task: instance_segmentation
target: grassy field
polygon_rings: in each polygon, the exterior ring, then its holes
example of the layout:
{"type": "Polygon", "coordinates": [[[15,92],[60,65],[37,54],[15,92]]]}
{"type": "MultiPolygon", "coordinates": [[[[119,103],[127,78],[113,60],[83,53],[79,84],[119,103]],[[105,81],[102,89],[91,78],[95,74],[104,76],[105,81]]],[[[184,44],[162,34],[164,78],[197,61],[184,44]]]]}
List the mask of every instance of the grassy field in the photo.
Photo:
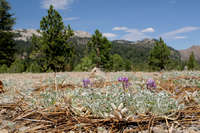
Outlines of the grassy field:
{"type": "Polygon", "coordinates": [[[0,80],[4,84],[3,89],[5,91],[0,94],[0,131],[7,132],[158,132],[156,133],[163,132],[200,132],[200,71],[184,71],[180,72],[176,71],[171,72],[158,72],[152,73],[136,72],[96,73],[93,75],[87,72],[77,72],[33,74],[32,73],[14,74],[0,74],[0,80]],[[147,87],[147,79],[153,79],[157,87],[147,87]],[[119,77],[128,77],[127,86],[118,80],[119,77]],[[90,84],[83,86],[83,79],[90,79],[90,84]]]}

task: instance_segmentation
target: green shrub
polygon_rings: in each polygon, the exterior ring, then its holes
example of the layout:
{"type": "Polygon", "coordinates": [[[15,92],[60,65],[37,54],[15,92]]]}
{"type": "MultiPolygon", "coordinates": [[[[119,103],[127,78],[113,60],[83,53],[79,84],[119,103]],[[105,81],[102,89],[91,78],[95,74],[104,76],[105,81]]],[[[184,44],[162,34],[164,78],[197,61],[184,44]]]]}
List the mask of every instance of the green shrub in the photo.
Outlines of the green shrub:
{"type": "Polygon", "coordinates": [[[41,67],[38,63],[34,61],[35,62],[30,63],[27,67],[27,70],[25,71],[29,72],[38,73],[42,71],[41,68],[41,67]]]}
{"type": "Polygon", "coordinates": [[[91,59],[89,57],[85,57],[81,59],[81,63],[76,66],[74,70],[77,71],[88,71],[92,69],[95,65],[96,64],[93,64],[91,59]]]}
{"type": "Polygon", "coordinates": [[[7,73],[8,69],[7,65],[4,64],[0,66],[0,73],[7,73]]]}
{"type": "Polygon", "coordinates": [[[125,62],[121,56],[117,54],[115,54],[112,56],[112,60],[113,64],[112,67],[113,71],[120,71],[125,70],[126,65],[125,62]]]}
{"type": "Polygon", "coordinates": [[[8,71],[8,72],[13,73],[20,73],[25,71],[25,64],[24,60],[18,59],[16,59],[11,65],[8,71]]]}

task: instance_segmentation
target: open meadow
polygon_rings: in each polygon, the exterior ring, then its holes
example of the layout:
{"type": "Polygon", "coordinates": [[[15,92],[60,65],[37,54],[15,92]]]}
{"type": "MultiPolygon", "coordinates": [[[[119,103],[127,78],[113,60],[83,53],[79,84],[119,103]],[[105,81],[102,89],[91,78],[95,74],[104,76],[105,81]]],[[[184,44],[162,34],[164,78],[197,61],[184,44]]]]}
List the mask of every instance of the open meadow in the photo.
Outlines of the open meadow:
{"type": "Polygon", "coordinates": [[[34,74],[30,73],[18,74],[1,74],[0,79],[3,83],[0,96],[0,132],[130,132],[134,132],[179,133],[183,132],[186,133],[195,133],[200,132],[200,71],[184,71],[180,72],[176,71],[171,72],[157,72],[153,73],[137,72],[117,72],[109,73],[97,72],[93,73],[85,72],[74,72],[54,73],[34,74]],[[148,86],[147,80],[153,79],[154,86],[148,86]],[[125,82],[122,81],[121,78],[129,79],[125,82]]]}

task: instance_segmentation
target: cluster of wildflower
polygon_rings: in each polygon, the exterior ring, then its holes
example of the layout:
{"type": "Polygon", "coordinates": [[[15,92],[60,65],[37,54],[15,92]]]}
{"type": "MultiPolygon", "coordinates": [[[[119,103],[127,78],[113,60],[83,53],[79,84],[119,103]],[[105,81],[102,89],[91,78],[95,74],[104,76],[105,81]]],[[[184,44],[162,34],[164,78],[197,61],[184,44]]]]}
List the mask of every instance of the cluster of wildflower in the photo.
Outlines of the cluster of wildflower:
{"type": "Polygon", "coordinates": [[[90,83],[90,80],[88,79],[83,79],[83,87],[85,88],[89,87],[90,83]]]}
{"type": "Polygon", "coordinates": [[[119,77],[118,80],[120,83],[121,81],[123,85],[123,89],[127,89],[129,86],[130,85],[128,77],[119,77]]]}
{"type": "Polygon", "coordinates": [[[156,84],[154,80],[152,79],[148,79],[146,83],[147,87],[147,89],[151,89],[154,88],[155,89],[156,88],[156,84]]]}

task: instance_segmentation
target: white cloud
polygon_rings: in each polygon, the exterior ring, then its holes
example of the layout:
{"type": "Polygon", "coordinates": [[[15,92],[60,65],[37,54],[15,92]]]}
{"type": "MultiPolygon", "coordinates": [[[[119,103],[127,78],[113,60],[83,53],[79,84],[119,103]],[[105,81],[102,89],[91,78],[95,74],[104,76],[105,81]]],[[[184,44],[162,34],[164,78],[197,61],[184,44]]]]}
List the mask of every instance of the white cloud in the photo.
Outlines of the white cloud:
{"type": "Polygon", "coordinates": [[[103,37],[104,36],[108,38],[113,38],[117,36],[116,34],[110,33],[103,33],[103,37]]]}
{"type": "Polygon", "coordinates": [[[129,32],[120,38],[122,39],[132,41],[136,41],[141,40],[147,38],[152,38],[146,35],[142,32],[136,29],[130,29],[125,32],[129,32]]]}
{"type": "Polygon", "coordinates": [[[69,5],[75,1],[73,0],[42,0],[42,2],[41,3],[43,8],[48,9],[50,5],[53,5],[55,9],[64,9],[68,8],[69,5]]]}
{"type": "Polygon", "coordinates": [[[77,17],[69,17],[67,18],[63,18],[64,21],[68,21],[79,20],[81,18],[77,17]]]}
{"type": "Polygon", "coordinates": [[[141,40],[147,38],[152,38],[150,37],[145,34],[147,32],[152,32],[156,31],[152,28],[148,28],[141,30],[135,29],[131,29],[127,27],[123,26],[121,27],[115,27],[111,30],[116,31],[124,31],[126,34],[121,37],[120,39],[132,41],[136,41],[141,40]]]}
{"type": "Polygon", "coordinates": [[[126,27],[115,27],[111,30],[116,31],[125,31],[129,29],[126,27]]]}
{"type": "Polygon", "coordinates": [[[178,36],[176,35],[186,33],[198,30],[200,30],[200,27],[196,27],[190,26],[189,27],[185,27],[169,32],[165,33],[161,35],[163,38],[170,39],[183,39],[187,37],[182,36],[178,36]]]}
{"type": "Polygon", "coordinates": [[[142,31],[143,33],[150,32],[155,32],[155,29],[151,27],[149,28],[143,29],[142,31]]]}
{"type": "Polygon", "coordinates": [[[151,38],[151,37],[146,35],[145,33],[150,32],[155,32],[155,30],[151,27],[141,30],[135,29],[133,29],[123,26],[119,27],[115,27],[111,30],[116,31],[124,31],[126,34],[121,37],[120,39],[132,41],[136,41],[141,40],[147,38],[151,38]]]}
{"type": "Polygon", "coordinates": [[[184,36],[175,36],[175,39],[186,39],[188,37],[184,36]]]}

